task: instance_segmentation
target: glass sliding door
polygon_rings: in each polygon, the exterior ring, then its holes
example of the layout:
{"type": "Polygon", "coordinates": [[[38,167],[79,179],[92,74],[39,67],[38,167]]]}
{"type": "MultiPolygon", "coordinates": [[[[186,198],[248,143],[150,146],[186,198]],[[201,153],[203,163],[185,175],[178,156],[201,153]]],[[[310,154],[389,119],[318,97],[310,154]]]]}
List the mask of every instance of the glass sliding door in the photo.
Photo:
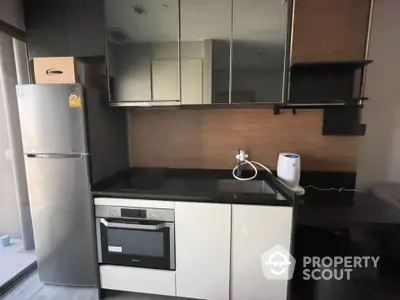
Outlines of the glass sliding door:
{"type": "Polygon", "coordinates": [[[35,265],[36,257],[34,250],[34,244],[24,162],[22,148],[22,144],[18,110],[15,85],[29,83],[26,47],[25,43],[10,36],[0,31],[0,240],[0,297],[26,269],[35,265]]]}

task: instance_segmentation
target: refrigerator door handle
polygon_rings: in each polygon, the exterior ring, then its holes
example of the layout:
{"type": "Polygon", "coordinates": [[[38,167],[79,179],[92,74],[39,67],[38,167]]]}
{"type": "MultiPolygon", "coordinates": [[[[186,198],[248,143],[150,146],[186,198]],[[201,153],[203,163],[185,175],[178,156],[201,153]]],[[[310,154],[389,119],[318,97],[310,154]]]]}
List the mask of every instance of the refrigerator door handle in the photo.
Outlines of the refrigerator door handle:
{"type": "Polygon", "coordinates": [[[89,154],[85,153],[73,153],[69,154],[51,153],[38,153],[36,154],[27,154],[27,157],[30,158],[34,158],[53,159],[59,159],[78,158],[80,159],[89,154]]]}

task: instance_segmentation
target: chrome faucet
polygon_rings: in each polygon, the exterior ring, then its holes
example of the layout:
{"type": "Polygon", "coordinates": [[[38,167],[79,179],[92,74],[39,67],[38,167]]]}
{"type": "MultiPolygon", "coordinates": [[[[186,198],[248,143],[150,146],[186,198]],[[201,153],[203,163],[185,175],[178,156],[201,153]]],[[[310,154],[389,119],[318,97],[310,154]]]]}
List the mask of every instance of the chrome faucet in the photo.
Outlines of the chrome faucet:
{"type": "Polygon", "coordinates": [[[241,177],[243,167],[242,166],[245,161],[248,157],[248,154],[242,149],[238,149],[238,154],[236,156],[237,161],[236,166],[237,174],[235,174],[239,177],[241,177]]]}

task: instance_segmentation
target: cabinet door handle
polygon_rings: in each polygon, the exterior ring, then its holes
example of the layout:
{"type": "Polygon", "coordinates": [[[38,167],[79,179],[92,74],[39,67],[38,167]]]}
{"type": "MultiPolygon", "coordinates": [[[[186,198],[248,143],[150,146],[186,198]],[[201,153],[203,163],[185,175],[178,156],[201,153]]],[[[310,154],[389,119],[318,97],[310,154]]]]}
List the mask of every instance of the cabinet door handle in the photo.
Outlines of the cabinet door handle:
{"type": "Polygon", "coordinates": [[[36,154],[27,154],[25,155],[29,158],[33,158],[52,159],[59,159],[78,158],[84,158],[82,157],[89,155],[86,153],[74,153],[68,154],[50,153],[38,153],[36,154]]]}

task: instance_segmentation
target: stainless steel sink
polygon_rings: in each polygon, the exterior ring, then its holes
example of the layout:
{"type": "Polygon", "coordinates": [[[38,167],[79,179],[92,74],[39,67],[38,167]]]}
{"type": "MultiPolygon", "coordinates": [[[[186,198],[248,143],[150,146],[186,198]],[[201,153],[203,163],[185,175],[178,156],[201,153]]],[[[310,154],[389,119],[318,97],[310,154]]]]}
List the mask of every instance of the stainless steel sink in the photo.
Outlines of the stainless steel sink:
{"type": "Polygon", "coordinates": [[[220,192],[239,193],[265,194],[273,194],[277,193],[264,181],[260,180],[240,181],[235,179],[226,179],[222,180],[218,180],[218,189],[220,192]]]}

